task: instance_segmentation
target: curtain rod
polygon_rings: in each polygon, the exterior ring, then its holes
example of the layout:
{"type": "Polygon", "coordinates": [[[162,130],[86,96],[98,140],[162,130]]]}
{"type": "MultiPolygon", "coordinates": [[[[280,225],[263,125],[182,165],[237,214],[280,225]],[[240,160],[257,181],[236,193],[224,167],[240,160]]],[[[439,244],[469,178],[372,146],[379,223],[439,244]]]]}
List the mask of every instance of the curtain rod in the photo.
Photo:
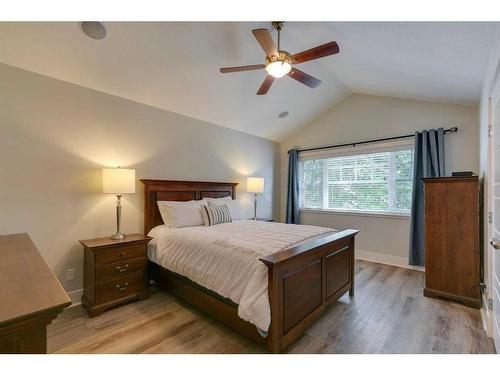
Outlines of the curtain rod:
{"type": "MultiPolygon", "coordinates": [[[[345,147],[350,146],[355,147],[358,145],[385,141],[401,139],[413,137],[416,135],[414,134],[407,135],[391,137],[375,139],[351,143],[340,144],[336,145],[331,145],[323,146],[298,149],[298,152],[316,151],[319,150],[329,149],[341,147],[345,147]]],[[[449,132],[457,132],[459,127],[452,127],[444,130],[445,134],[449,132]]]]}

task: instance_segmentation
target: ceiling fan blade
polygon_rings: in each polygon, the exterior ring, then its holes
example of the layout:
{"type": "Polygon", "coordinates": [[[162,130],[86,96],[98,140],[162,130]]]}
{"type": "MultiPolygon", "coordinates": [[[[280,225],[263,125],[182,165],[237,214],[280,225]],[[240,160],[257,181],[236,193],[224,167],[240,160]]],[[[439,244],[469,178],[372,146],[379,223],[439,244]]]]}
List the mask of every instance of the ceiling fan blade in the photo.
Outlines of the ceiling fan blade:
{"type": "Polygon", "coordinates": [[[315,47],[311,49],[300,52],[292,56],[292,60],[294,64],[299,64],[308,61],[320,58],[339,53],[339,48],[338,44],[334,41],[315,47]]]}
{"type": "Polygon", "coordinates": [[[247,71],[259,70],[264,69],[266,65],[264,64],[254,64],[256,65],[252,65],[240,66],[232,67],[220,68],[220,72],[223,73],[229,73],[247,71]]]}
{"type": "Polygon", "coordinates": [[[274,42],[268,29],[262,28],[264,29],[256,29],[252,30],[252,32],[260,45],[265,52],[267,56],[268,57],[275,56],[279,56],[279,54],[274,42]]]}
{"type": "Polygon", "coordinates": [[[269,75],[268,74],[257,92],[257,95],[266,95],[269,90],[275,79],[273,76],[269,75]]]}
{"type": "Polygon", "coordinates": [[[311,88],[316,88],[321,82],[321,81],[307,74],[302,71],[295,68],[292,68],[288,75],[290,77],[307,86],[311,88]]]}

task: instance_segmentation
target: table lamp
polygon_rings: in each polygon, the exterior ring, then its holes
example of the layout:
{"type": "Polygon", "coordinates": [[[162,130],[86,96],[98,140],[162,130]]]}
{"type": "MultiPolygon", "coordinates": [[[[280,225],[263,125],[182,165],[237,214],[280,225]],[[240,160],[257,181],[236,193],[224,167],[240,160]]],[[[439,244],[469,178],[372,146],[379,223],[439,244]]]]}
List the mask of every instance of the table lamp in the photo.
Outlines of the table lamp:
{"type": "Polygon", "coordinates": [[[130,194],[135,193],[135,170],[131,169],[113,168],[102,169],[102,175],[103,193],[115,194],[117,197],[116,208],[117,232],[111,236],[111,239],[116,240],[120,240],[125,239],[125,235],[120,231],[121,221],[121,198],[123,194],[130,194]]]}
{"type": "Polygon", "coordinates": [[[254,220],[257,220],[257,195],[264,192],[264,178],[258,177],[250,177],[248,178],[247,179],[247,192],[252,193],[254,193],[254,220]]]}

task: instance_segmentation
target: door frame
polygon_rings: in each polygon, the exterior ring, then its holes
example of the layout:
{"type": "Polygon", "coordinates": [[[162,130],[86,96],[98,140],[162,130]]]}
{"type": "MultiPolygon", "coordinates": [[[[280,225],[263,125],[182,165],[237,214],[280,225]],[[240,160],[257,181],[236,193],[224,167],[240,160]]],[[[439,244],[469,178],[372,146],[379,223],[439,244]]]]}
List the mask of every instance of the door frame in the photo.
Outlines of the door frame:
{"type": "Polygon", "coordinates": [[[487,286],[486,293],[483,294],[483,307],[481,311],[483,318],[484,327],[488,337],[492,338],[493,334],[493,315],[489,307],[490,294],[493,288],[492,247],[489,241],[493,236],[492,225],[489,220],[489,214],[492,210],[493,201],[492,197],[493,191],[494,172],[493,168],[493,134],[495,121],[500,122],[500,110],[496,114],[495,109],[497,105],[500,106],[500,60],[497,64],[492,82],[488,92],[487,105],[488,138],[487,139],[487,167],[484,182],[483,200],[486,204],[484,206],[484,222],[487,233],[482,232],[485,236],[483,245],[486,250],[484,256],[484,266],[489,266],[484,269],[484,281],[487,286]]]}
{"type": "Polygon", "coordinates": [[[490,213],[492,213],[493,172],[492,147],[493,139],[492,135],[493,127],[493,108],[494,98],[490,95],[487,99],[487,120],[488,126],[487,133],[487,168],[484,177],[483,199],[485,212],[483,214],[486,233],[482,232],[484,236],[483,241],[484,252],[483,267],[483,281],[486,285],[486,292],[482,294],[483,304],[481,312],[484,328],[488,337],[492,338],[493,334],[493,319],[492,312],[489,308],[489,300],[492,287],[492,247],[489,242],[492,237],[492,224],[490,221],[490,213]]]}

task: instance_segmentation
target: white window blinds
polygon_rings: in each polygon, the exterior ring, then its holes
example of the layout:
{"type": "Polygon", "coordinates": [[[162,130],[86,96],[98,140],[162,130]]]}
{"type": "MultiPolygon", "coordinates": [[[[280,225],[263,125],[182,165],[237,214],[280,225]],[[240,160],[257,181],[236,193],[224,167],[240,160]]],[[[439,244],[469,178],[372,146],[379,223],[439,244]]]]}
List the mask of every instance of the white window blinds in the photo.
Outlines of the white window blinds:
{"type": "Polygon", "coordinates": [[[318,159],[301,160],[301,179],[300,198],[301,208],[365,211],[373,211],[387,213],[409,213],[411,208],[412,183],[413,171],[413,150],[408,148],[389,151],[380,151],[318,159]]]}

